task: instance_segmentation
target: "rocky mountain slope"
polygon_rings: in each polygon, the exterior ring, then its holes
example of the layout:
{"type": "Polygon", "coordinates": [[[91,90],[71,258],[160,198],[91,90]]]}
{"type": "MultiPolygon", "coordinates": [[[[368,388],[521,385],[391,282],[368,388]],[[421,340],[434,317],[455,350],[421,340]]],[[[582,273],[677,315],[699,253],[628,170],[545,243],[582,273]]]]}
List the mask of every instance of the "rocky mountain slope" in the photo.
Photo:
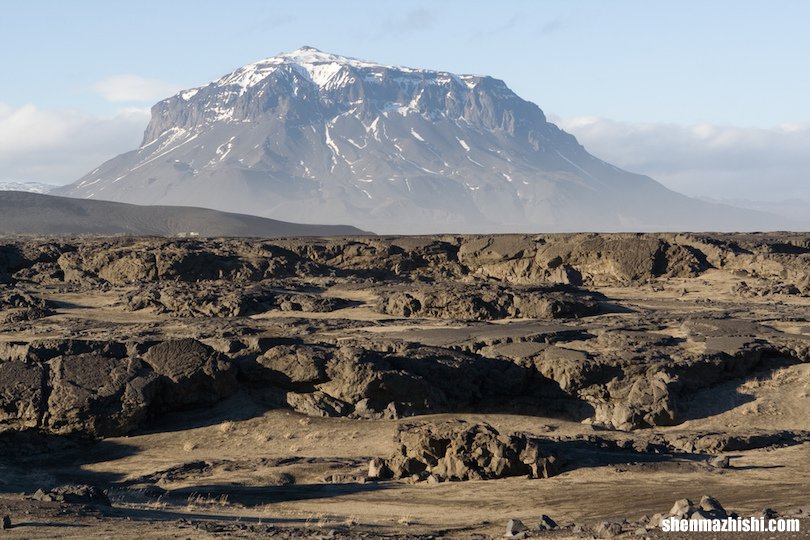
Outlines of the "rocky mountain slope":
{"type": "Polygon", "coordinates": [[[198,236],[232,236],[255,237],[300,236],[321,236],[363,234],[360,230],[350,226],[328,225],[304,225],[251,216],[190,207],[142,206],[104,201],[82,200],[34,193],[0,190],[0,235],[74,235],[78,234],[111,235],[119,234],[169,236],[181,235],[198,236]]]}
{"type": "Polygon", "coordinates": [[[346,223],[383,233],[488,232],[524,232],[583,230],[760,230],[781,225],[768,215],[699,201],[675,193],[647,177],[623,171],[590,155],[573,137],[548,121],[540,108],[516,95],[504,82],[493,78],[383,65],[342,57],[306,47],[240,68],[208,85],[183,91],[155,105],[140,148],[114,158],[57,193],[69,196],[144,204],[194,205],[300,222],[346,223]]]}

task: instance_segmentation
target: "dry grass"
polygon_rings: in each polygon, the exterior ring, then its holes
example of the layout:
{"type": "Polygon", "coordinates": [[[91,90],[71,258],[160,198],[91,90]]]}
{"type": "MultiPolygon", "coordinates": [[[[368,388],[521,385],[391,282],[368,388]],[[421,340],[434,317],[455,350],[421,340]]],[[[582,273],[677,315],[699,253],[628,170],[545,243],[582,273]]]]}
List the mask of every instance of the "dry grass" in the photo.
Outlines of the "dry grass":
{"type": "Polygon", "coordinates": [[[223,494],[218,497],[212,495],[206,496],[199,494],[193,493],[188,496],[186,507],[187,511],[192,511],[198,507],[208,508],[213,507],[219,507],[223,508],[229,506],[229,497],[227,494],[223,494]]]}
{"type": "Polygon", "coordinates": [[[273,438],[269,432],[265,431],[261,431],[254,434],[253,439],[258,443],[266,443],[272,440],[273,438]]]}

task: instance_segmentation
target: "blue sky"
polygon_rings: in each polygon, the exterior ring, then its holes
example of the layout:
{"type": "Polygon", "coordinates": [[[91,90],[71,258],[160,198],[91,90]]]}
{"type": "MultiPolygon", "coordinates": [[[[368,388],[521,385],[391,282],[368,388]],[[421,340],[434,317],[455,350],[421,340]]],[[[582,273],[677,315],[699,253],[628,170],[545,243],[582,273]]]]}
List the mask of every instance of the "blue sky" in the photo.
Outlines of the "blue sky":
{"type": "Polygon", "coordinates": [[[519,95],[535,103],[600,157],[651,176],[692,195],[719,196],[734,186],[748,185],[737,194],[756,198],[756,186],[775,178],[787,187],[779,193],[809,198],[810,159],[802,160],[810,122],[810,71],[807,67],[810,45],[806,24],[810,19],[810,2],[786,1],[651,2],[647,1],[448,1],[437,2],[309,1],[208,1],[136,2],[33,0],[3,4],[0,22],[0,68],[4,74],[0,98],[0,148],[0,177],[63,183],[76,179],[101,161],[138,144],[150,104],[180,88],[202,85],[246,63],[305,45],[374,61],[468,73],[488,74],[505,80],[519,95]],[[749,165],[731,166],[752,152],[775,153],[791,167],[774,170],[775,162],[752,178],[749,165]],[[686,163],[662,163],[669,149],[686,163]],[[51,151],[45,163],[24,162],[51,151]],[[81,130],[95,130],[95,138],[81,130]]]}

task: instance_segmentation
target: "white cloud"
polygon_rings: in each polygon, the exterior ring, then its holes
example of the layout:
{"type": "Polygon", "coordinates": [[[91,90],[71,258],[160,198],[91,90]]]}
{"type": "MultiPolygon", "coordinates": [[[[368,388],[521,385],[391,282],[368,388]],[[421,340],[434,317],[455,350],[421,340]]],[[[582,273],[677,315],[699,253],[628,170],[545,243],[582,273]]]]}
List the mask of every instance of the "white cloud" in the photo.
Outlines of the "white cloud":
{"type": "Polygon", "coordinates": [[[121,102],[153,102],[170,96],[178,92],[181,88],[177,86],[160,80],[144,78],[136,75],[123,74],[109,77],[98,82],[93,86],[93,90],[99,94],[107,101],[116,103],[121,102]]]}
{"type": "Polygon", "coordinates": [[[37,181],[58,184],[72,182],[107,160],[121,153],[137,148],[149,119],[148,111],[140,109],[128,109],[120,111],[112,117],[98,117],[71,110],[44,110],[32,105],[25,105],[15,109],[0,102],[0,180],[37,181]]]}
{"type": "Polygon", "coordinates": [[[743,199],[776,201],[794,198],[810,199],[810,124],[795,124],[764,128],[724,126],[706,124],[690,125],[621,122],[597,117],[553,118],[561,128],[575,135],[584,147],[601,159],[628,170],[650,176],[671,188],[689,195],[725,199],[743,199]]]}

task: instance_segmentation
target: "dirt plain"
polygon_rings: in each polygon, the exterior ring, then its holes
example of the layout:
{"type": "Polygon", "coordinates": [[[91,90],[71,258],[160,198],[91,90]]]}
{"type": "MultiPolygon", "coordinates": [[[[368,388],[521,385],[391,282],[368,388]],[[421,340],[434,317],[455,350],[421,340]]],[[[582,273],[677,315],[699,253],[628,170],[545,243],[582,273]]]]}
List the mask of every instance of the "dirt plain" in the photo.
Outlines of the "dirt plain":
{"type": "Polygon", "coordinates": [[[810,523],[810,233],[761,234],[600,234],[280,239],[8,238],[0,241],[0,517],[8,515],[12,523],[0,538],[251,538],[502,537],[513,517],[527,526],[515,536],[550,538],[708,538],[712,535],[663,534],[656,523],[679,498],[698,503],[705,494],[717,498],[729,515],[761,515],[764,509],[802,520],[802,533],[739,535],[745,538],[804,538],[810,523]],[[541,515],[550,516],[559,526],[541,531],[541,515]]]}

